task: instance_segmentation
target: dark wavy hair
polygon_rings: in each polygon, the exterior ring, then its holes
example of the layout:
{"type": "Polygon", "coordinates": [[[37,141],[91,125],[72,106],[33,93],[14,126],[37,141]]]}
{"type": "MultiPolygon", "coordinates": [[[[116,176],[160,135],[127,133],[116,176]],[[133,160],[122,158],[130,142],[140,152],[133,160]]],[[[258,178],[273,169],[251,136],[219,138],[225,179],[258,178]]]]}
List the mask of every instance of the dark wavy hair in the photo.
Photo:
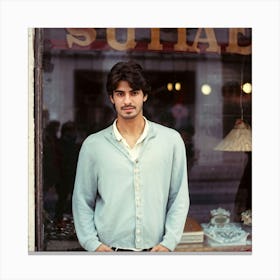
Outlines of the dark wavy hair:
{"type": "Polygon", "coordinates": [[[108,94],[109,95],[113,95],[113,92],[117,87],[120,81],[127,81],[132,89],[135,90],[142,90],[144,94],[144,96],[149,94],[151,92],[151,88],[149,82],[144,75],[142,67],[137,63],[132,61],[127,61],[129,62],[119,62],[113,66],[107,77],[107,82],[106,87],[108,94]]]}

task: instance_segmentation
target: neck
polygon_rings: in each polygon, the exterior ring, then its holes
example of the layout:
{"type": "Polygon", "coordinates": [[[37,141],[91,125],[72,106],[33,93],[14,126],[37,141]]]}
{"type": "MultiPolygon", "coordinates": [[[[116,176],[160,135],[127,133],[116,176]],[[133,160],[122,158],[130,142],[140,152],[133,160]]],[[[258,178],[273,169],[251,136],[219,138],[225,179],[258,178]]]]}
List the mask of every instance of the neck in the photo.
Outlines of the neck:
{"type": "Polygon", "coordinates": [[[136,136],[136,137],[140,136],[144,129],[145,123],[145,121],[142,115],[139,116],[135,118],[131,119],[129,119],[117,118],[117,127],[120,133],[124,136],[126,135],[131,136],[136,136]]]}

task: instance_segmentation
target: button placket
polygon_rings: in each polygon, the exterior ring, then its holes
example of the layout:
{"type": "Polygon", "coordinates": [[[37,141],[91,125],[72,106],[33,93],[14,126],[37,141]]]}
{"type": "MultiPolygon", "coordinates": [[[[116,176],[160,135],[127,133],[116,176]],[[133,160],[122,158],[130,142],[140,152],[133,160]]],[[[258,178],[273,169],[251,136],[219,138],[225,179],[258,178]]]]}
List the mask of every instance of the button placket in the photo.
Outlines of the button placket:
{"type": "Polygon", "coordinates": [[[134,183],[135,201],[136,219],[135,238],[135,242],[136,248],[141,248],[142,246],[143,241],[142,234],[142,220],[141,201],[141,184],[140,177],[139,160],[137,159],[135,160],[134,169],[134,183]]]}

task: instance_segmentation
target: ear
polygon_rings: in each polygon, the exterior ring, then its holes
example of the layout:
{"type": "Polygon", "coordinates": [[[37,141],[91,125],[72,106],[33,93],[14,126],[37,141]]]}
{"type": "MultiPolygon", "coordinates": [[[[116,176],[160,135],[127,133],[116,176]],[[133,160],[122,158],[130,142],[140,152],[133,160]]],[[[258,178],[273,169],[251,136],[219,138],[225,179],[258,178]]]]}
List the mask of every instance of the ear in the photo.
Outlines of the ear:
{"type": "Polygon", "coordinates": [[[148,99],[148,95],[146,94],[143,98],[143,102],[144,102],[148,99]]]}
{"type": "Polygon", "coordinates": [[[114,100],[112,95],[110,95],[110,101],[113,103],[111,104],[115,104],[114,100]]]}

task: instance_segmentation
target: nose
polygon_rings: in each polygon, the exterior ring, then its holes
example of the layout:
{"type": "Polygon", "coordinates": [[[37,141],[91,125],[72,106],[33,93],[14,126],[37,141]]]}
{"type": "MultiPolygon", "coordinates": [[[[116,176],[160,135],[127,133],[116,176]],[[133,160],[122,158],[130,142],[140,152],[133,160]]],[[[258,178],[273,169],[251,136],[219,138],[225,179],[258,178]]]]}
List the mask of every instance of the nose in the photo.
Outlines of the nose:
{"type": "Polygon", "coordinates": [[[124,97],[124,104],[127,105],[131,104],[130,94],[128,93],[126,93],[124,97]]]}

